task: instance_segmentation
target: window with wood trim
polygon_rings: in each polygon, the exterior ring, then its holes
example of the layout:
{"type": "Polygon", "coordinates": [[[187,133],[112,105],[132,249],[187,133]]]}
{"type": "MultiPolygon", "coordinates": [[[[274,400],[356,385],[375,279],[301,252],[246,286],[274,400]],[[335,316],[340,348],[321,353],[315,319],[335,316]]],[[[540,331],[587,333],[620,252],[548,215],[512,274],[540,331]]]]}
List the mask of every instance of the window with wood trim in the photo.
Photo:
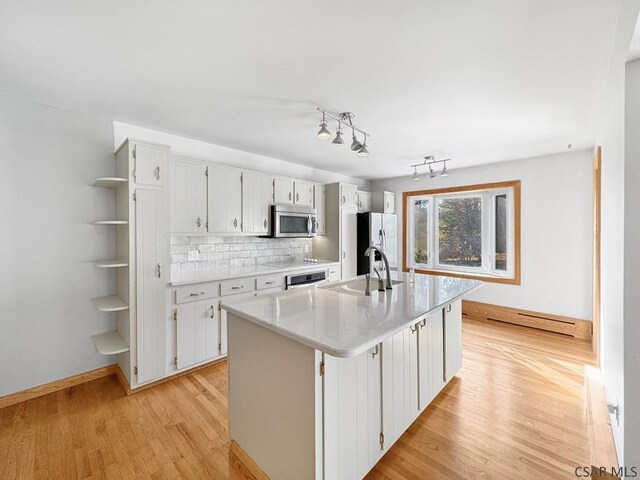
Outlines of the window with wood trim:
{"type": "Polygon", "coordinates": [[[403,224],[404,246],[403,262],[405,272],[412,268],[419,272],[474,278],[503,283],[520,284],[520,181],[505,182],[404,193],[403,224]]]}

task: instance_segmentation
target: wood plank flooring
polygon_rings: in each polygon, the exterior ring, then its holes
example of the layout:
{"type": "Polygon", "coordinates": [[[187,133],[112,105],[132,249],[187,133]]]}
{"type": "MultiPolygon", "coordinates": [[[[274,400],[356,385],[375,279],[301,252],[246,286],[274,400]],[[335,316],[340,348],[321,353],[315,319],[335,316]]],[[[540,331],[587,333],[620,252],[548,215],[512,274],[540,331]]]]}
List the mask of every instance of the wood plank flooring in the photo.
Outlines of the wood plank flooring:
{"type": "MultiPolygon", "coordinates": [[[[564,479],[575,478],[574,467],[590,465],[585,412],[584,363],[592,363],[591,346],[586,342],[511,325],[464,319],[464,368],[390,450],[369,474],[369,479],[564,479]]],[[[223,362],[128,397],[123,394],[114,375],[0,410],[0,479],[127,479],[131,478],[152,479],[177,478],[190,479],[247,479],[252,477],[227,451],[227,428],[226,363],[223,362]]]]}

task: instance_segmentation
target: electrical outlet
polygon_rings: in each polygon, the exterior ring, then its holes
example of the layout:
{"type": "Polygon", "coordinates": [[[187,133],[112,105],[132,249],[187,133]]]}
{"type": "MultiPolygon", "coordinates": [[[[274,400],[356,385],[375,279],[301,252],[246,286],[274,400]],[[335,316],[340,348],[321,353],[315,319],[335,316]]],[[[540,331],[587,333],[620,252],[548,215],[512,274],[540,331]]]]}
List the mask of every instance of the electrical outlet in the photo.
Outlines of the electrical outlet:
{"type": "Polygon", "coordinates": [[[198,261],[199,257],[199,252],[198,250],[188,251],[188,261],[198,261]]]}

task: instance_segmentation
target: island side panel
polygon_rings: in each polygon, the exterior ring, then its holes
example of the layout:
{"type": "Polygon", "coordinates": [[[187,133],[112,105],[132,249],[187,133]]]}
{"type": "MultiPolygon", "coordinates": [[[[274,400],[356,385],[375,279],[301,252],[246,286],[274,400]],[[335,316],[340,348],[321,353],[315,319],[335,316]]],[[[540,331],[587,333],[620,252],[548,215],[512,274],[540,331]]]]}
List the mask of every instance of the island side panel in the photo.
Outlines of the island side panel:
{"type": "Polygon", "coordinates": [[[229,414],[230,439],[236,442],[269,477],[274,479],[295,480],[322,478],[322,432],[317,429],[322,423],[322,403],[317,401],[322,398],[320,372],[321,355],[316,350],[264,328],[229,312],[228,316],[229,414]]]}

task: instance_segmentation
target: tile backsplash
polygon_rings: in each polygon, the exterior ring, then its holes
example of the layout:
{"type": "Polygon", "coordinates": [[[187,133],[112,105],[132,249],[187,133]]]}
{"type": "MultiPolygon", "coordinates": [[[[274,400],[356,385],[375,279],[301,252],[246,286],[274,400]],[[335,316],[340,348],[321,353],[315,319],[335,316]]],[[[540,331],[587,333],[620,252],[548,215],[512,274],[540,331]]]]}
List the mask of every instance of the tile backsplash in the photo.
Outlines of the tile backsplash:
{"type": "Polygon", "coordinates": [[[214,237],[196,236],[190,237],[172,236],[170,249],[171,259],[171,272],[172,276],[206,270],[233,268],[293,259],[300,261],[306,257],[310,257],[312,253],[312,239],[308,238],[277,239],[271,238],[234,236],[224,237],[214,237]],[[189,260],[189,252],[198,251],[198,260],[189,260]]]}

